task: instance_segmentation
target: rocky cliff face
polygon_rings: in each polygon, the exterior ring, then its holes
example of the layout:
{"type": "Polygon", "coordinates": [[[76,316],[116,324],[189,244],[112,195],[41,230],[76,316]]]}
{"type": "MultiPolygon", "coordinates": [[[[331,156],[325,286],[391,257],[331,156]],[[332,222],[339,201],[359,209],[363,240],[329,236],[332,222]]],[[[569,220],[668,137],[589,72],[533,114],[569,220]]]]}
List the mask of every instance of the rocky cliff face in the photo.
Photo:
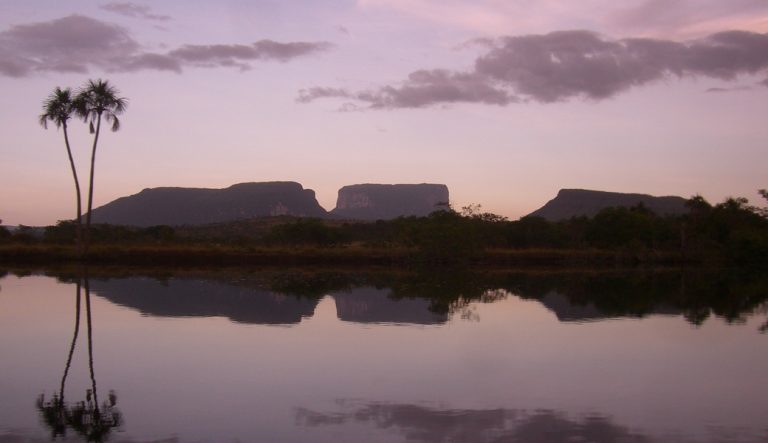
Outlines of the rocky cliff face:
{"type": "Polygon", "coordinates": [[[156,225],[190,225],[222,222],[266,216],[288,215],[312,217],[324,217],[328,214],[317,202],[314,191],[303,188],[301,184],[293,182],[239,183],[224,189],[182,188],[158,188],[146,189],[137,194],[121,198],[93,210],[93,219],[95,223],[105,223],[146,227],[156,225]]]}
{"type": "Polygon", "coordinates": [[[440,184],[356,184],[342,187],[338,192],[337,206],[330,214],[336,218],[364,220],[384,220],[396,218],[402,216],[425,216],[434,211],[445,207],[449,200],[449,194],[447,186],[440,184]]]}
{"type": "Polygon", "coordinates": [[[561,189],[555,198],[547,203],[541,208],[527,215],[545,218],[550,221],[558,221],[580,216],[592,217],[603,209],[610,207],[631,207],[642,203],[647,208],[659,215],[675,215],[684,214],[687,210],[685,205],[686,201],[683,197],[671,196],[658,197],[642,194],[633,194],[575,189],[561,189]]]}

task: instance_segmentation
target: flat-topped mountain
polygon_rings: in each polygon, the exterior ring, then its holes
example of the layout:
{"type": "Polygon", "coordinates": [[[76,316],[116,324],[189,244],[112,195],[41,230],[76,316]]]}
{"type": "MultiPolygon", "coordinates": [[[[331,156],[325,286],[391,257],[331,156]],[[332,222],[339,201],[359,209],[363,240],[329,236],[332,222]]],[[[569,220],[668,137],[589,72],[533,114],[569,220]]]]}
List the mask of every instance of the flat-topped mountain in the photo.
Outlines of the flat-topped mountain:
{"type": "Polygon", "coordinates": [[[93,210],[93,222],[146,227],[156,225],[188,225],[216,223],[257,217],[287,215],[313,217],[325,217],[328,213],[318,204],[313,190],[303,188],[301,184],[294,182],[263,182],[259,183],[241,183],[222,189],[168,187],[145,189],[137,194],[120,198],[93,210]]]}
{"type": "Polygon", "coordinates": [[[592,217],[603,209],[610,207],[630,207],[641,204],[658,215],[678,215],[686,213],[686,199],[676,196],[667,196],[659,197],[643,194],[622,193],[575,189],[561,189],[556,197],[548,202],[541,208],[527,215],[541,217],[550,221],[558,221],[580,216],[592,217]]]}
{"type": "Polygon", "coordinates": [[[364,220],[383,220],[392,219],[402,216],[424,216],[442,208],[445,208],[449,200],[449,192],[447,186],[442,184],[356,184],[342,187],[338,192],[336,208],[331,211],[331,215],[336,218],[364,220]]]}

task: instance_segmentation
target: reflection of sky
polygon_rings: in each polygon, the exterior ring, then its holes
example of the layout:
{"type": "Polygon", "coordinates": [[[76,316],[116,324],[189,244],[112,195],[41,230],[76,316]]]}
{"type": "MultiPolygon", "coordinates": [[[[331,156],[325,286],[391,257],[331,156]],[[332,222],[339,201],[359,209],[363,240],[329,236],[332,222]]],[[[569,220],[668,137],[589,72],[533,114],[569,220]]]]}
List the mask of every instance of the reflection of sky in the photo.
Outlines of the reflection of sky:
{"type": "MultiPolygon", "coordinates": [[[[321,205],[331,210],[340,186],[356,183],[446,183],[457,206],[480,202],[484,209],[515,218],[530,212],[554,196],[559,188],[582,188],[688,196],[698,193],[715,202],[731,194],[756,198],[754,191],[764,185],[766,89],[756,83],[765,79],[763,71],[730,79],[673,77],[635,88],[604,101],[579,100],[555,104],[442,104],[427,108],[364,112],[337,112],[345,100],[296,103],[298,90],[319,86],[357,90],[402,84],[413,71],[435,69],[470,71],[483,45],[462,45],[471,39],[585,29],[614,38],[643,37],[684,41],[727,30],[767,31],[768,6],[760,0],[629,1],[591,0],[582,2],[469,0],[380,0],[291,2],[230,0],[218,2],[152,1],[149,14],[169,16],[170,20],[153,20],[121,15],[100,7],[109,2],[43,0],[34,2],[4,2],[0,7],[0,33],[16,25],[46,22],[78,13],[123,28],[143,52],[164,53],[184,45],[249,44],[260,40],[330,42],[332,49],[294,60],[254,62],[250,70],[185,67],[182,73],[159,71],[117,72],[112,65],[88,66],[88,72],[38,73],[20,78],[0,76],[6,106],[0,108],[3,161],[0,165],[0,217],[8,224],[49,224],[73,215],[72,189],[61,137],[53,128],[43,132],[36,121],[42,99],[57,85],[77,87],[90,77],[109,77],[131,101],[120,134],[104,133],[98,159],[96,205],[156,186],[222,187],[246,181],[295,180],[316,191],[321,205]],[[736,89],[707,94],[709,88],[736,89]]],[[[78,123],[70,133],[83,176],[86,170],[90,137],[78,123]]]]}
{"type": "MultiPolygon", "coordinates": [[[[320,299],[313,316],[290,328],[234,323],[224,318],[175,318],[147,317],[98,297],[93,297],[95,366],[99,388],[116,390],[126,421],[125,435],[144,440],[178,435],[183,438],[252,440],[255,432],[265,441],[333,441],[338,432],[366,436],[372,422],[349,423],[347,427],[297,427],[296,408],[321,414],[340,414],[370,405],[417,405],[426,411],[536,411],[554,411],[571,423],[583,423],[584,417],[604,417],[610,424],[650,437],[672,433],[706,435],[710,424],[724,432],[738,428],[748,433],[762,432],[768,396],[763,378],[768,369],[765,337],[755,332],[761,318],[748,319],[745,324],[729,326],[721,321],[709,321],[697,329],[678,317],[620,319],[583,324],[563,323],[538,302],[510,297],[495,303],[473,305],[477,321],[465,321],[454,315],[443,327],[413,328],[339,321],[332,297],[320,299]],[[336,399],[359,399],[341,409],[336,399]]],[[[56,390],[66,358],[74,313],[74,285],[60,285],[46,277],[6,278],[0,293],[0,356],[0,435],[12,429],[38,429],[33,403],[41,392],[56,390]]],[[[84,342],[80,342],[68,385],[70,396],[88,386],[84,342]]],[[[398,440],[403,436],[393,429],[381,431],[381,441],[398,440]]]]}

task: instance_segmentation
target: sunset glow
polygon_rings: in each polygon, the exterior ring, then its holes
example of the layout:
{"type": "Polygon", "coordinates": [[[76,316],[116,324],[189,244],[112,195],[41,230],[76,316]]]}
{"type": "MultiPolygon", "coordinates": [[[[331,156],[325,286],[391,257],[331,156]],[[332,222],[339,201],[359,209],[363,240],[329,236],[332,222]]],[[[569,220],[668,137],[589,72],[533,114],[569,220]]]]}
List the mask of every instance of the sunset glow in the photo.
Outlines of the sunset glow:
{"type": "MultiPolygon", "coordinates": [[[[42,101],[56,86],[78,88],[89,79],[108,78],[130,102],[119,133],[105,132],[100,140],[95,207],[151,187],[170,186],[222,188],[240,182],[294,180],[315,191],[324,209],[333,209],[339,187],[358,183],[445,183],[457,208],[475,202],[486,210],[515,219],[540,207],[563,187],[690,197],[698,193],[713,203],[730,196],[744,196],[758,203],[757,189],[766,188],[768,75],[768,3],[756,0],[624,1],[377,0],[296,2],[262,1],[64,2],[48,1],[6,2],[0,6],[0,80],[6,105],[0,108],[3,160],[0,164],[0,217],[5,225],[44,225],[75,216],[73,190],[61,134],[53,126],[44,131],[37,123],[42,101]]],[[[78,168],[86,175],[91,137],[86,126],[73,120],[70,132],[78,168]]]]}

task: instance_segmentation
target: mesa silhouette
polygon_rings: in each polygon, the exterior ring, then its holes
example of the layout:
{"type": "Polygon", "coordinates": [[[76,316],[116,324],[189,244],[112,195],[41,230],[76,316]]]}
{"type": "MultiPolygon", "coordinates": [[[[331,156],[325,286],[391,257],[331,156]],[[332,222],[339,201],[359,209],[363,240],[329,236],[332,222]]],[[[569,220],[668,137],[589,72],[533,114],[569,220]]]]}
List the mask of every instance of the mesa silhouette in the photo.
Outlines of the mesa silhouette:
{"type": "Polygon", "coordinates": [[[581,216],[592,217],[604,209],[611,207],[632,207],[641,204],[651,211],[658,215],[682,215],[688,212],[686,206],[686,199],[676,196],[667,196],[659,197],[643,194],[610,192],[579,189],[561,189],[555,198],[547,202],[544,206],[528,215],[530,217],[541,217],[549,221],[559,221],[581,216]]]}
{"type": "Polygon", "coordinates": [[[294,182],[261,182],[236,184],[224,189],[166,187],[145,189],[137,194],[120,198],[93,210],[93,220],[97,223],[145,227],[159,225],[200,225],[273,216],[285,216],[363,220],[388,220],[403,216],[425,216],[448,203],[448,187],[441,184],[363,184],[346,186],[339,190],[337,206],[330,214],[317,203],[314,191],[294,182]]]}
{"type": "Polygon", "coordinates": [[[361,184],[345,186],[339,190],[336,207],[331,211],[330,215],[335,218],[358,220],[388,220],[403,216],[425,216],[439,209],[446,209],[449,201],[449,190],[445,184],[361,184]]]}

